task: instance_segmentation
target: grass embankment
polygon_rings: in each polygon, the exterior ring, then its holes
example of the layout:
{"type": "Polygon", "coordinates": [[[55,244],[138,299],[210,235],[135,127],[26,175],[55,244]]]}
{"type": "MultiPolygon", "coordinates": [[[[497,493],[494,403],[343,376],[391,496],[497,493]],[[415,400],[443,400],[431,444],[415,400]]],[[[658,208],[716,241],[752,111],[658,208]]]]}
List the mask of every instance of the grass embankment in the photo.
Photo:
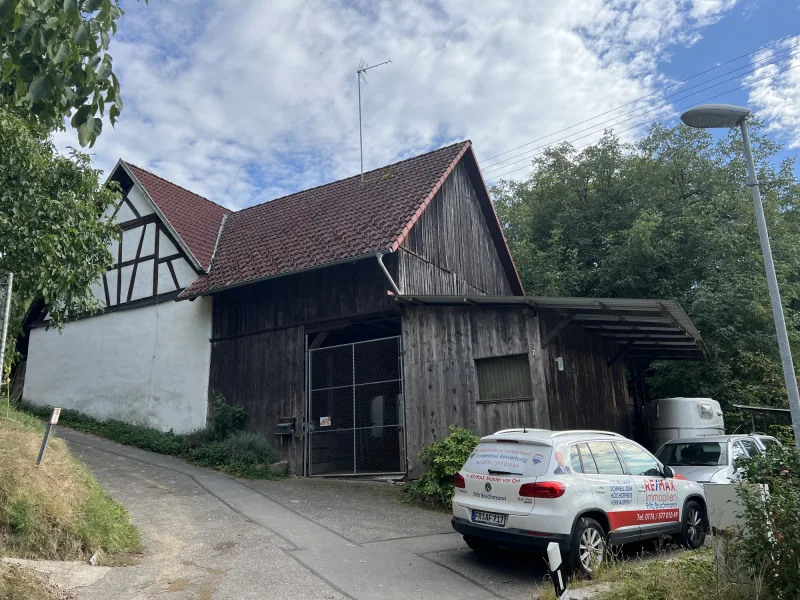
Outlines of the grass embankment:
{"type": "Polygon", "coordinates": [[[46,577],[30,569],[21,566],[5,564],[0,561],[0,600],[74,600],[74,595],[55,585],[46,577]]]}
{"type": "MultiPolygon", "coordinates": [[[[185,434],[175,434],[111,419],[101,421],[74,410],[62,410],[59,424],[121,443],[157,453],[175,456],[201,466],[216,469],[237,477],[248,479],[275,479],[283,477],[271,469],[270,465],[279,460],[279,455],[273,446],[261,436],[243,432],[232,433],[221,440],[217,438],[211,430],[205,429],[185,434]]],[[[25,406],[24,410],[41,419],[49,419],[52,407],[25,406]]]]}
{"type": "Polygon", "coordinates": [[[86,468],[72,456],[63,440],[51,438],[43,464],[35,465],[44,430],[38,420],[15,410],[0,409],[0,554],[25,558],[64,560],[73,559],[80,560],[98,554],[101,559],[122,553],[138,552],[140,545],[139,533],[131,523],[124,508],[107,495],[86,468]]]}
{"type": "MultiPolygon", "coordinates": [[[[571,582],[570,587],[573,588],[606,583],[610,585],[610,589],[600,592],[593,596],[593,600],[746,600],[738,593],[736,585],[718,583],[714,558],[712,549],[707,546],[695,551],[688,551],[651,560],[634,560],[622,561],[612,559],[600,570],[592,580],[579,580],[571,582]]],[[[539,596],[539,600],[555,600],[556,597],[551,587],[539,596]]]]}

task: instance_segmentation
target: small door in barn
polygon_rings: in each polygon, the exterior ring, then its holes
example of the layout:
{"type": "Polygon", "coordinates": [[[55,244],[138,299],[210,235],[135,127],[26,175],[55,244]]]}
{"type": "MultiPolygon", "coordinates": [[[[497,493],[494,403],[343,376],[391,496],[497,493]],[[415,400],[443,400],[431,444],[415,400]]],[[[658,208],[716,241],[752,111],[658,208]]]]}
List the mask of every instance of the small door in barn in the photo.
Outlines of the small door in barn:
{"type": "Polygon", "coordinates": [[[310,350],[308,364],[309,371],[308,471],[308,475],[362,475],[406,472],[403,393],[400,336],[339,345],[310,350]]]}

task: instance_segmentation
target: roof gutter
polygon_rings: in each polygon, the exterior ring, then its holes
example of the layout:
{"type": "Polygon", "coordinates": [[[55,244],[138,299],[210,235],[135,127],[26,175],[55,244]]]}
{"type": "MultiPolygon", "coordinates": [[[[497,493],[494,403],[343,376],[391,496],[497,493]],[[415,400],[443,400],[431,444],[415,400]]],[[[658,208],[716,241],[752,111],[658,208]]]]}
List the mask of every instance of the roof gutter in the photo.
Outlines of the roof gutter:
{"type": "Polygon", "coordinates": [[[393,292],[397,295],[401,295],[400,290],[391,276],[382,259],[384,255],[389,253],[392,251],[382,251],[376,253],[375,256],[379,265],[385,276],[393,292]]]}

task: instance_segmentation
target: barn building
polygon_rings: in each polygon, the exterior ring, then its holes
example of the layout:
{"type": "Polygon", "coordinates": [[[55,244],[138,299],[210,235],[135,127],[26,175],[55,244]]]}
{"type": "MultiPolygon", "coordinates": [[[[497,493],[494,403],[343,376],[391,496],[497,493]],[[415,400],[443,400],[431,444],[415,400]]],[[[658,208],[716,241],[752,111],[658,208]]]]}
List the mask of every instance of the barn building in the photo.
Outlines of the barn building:
{"type": "Polygon", "coordinates": [[[602,428],[630,434],[641,404],[638,392],[630,395],[625,365],[640,367],[656,359],[700,359],[704,353],[701,337],[678,304],[667,300],[526,297],[469,141],[462,142],[353,177],[234,212],[121,160],[110,176],[125,192],[115,216],[123,232],[112,250],[118,261],[93,290],[106,310],[70,322],[61,333],[46,328],[46,310],[29,322],[24,398],[29,402],[74,408],[100,418],[117,418],[177,432],[204,427],[211,402],[218,394],[247,408],[246,429],[271,439],[295,472],[310,475],[420,474],[418,455],[423,446],[444,436],[450,423],[484,434],[507,427],[602,428]]]}

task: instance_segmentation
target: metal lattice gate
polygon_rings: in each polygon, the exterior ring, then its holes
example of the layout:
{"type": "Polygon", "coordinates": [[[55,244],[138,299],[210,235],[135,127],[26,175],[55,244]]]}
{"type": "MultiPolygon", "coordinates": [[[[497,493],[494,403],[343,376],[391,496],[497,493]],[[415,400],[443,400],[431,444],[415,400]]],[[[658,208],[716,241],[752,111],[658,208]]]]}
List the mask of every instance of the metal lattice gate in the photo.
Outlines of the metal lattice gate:
{"type": "Polygon", "coordinates": [[[399,336],[309,350],[308,362],[308,416],[307,475],[339,474],[358,475],[398,473],[406,473],[401,343],[399,336]]]}

